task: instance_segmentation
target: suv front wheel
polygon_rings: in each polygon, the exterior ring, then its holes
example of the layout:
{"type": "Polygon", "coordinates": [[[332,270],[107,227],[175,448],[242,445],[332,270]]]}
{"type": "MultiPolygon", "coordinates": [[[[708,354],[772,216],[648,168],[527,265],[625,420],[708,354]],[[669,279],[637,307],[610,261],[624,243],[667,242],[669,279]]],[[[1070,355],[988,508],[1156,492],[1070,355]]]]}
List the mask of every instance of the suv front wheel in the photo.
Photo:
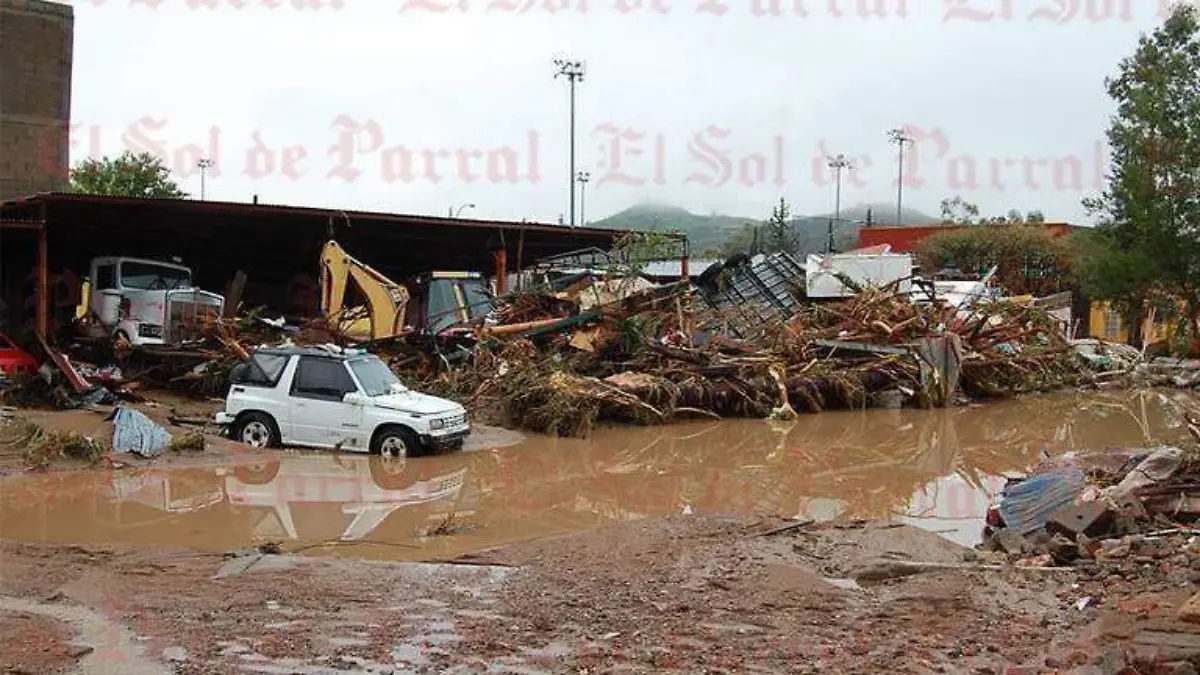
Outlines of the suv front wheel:
{"type": "Polygon", "coordinates": [[[271,448],[278,447],[281,441],[277,427],[273,419],[264,413],[252,412],[239,417],[232,430],[231,437],[235,440],[257,448],[271,448]]]}
{"type": "Polygon", "coordinates": [[[392,457],[405,458],[419,451],[420,443],[415,434],[409,429],[402,427],[388,427],[378,433],[375,437],[371,451],[386,457],[392,457]]]}

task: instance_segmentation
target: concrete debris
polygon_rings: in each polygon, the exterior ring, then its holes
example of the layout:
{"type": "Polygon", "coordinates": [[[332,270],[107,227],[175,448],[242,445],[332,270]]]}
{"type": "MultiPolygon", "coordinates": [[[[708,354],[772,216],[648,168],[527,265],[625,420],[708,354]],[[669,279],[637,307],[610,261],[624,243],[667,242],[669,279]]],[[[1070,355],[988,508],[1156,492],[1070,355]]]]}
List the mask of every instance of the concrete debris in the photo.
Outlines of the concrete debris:
{"type": "Polygon", "coordinates": [[[1179,608],[1177,615],[1180,620],[1187,622],[1200,624],[1200,593],[1197,593],[1179,608]]]}
{"type": "Polygon", "coordinates": [[[1133,454],[1132,459],[1118,466],[1103,455],[1074,457],[1037,468],[1030,476],[1010,482],[1001,493],[999,501],[989,509],[984,535],[986,548],[1004,551],[1014,557],[1047,556],[1065,565],[1076,560],[1115,561],[1121,560],[1154,561],[1162,552],[1153,539],[1164,532],[1175,533],[1187,531],[1186,526],[1200,519],[1200,450],[1185,451],[1176,447],[1161,447],[1133,454]]]}

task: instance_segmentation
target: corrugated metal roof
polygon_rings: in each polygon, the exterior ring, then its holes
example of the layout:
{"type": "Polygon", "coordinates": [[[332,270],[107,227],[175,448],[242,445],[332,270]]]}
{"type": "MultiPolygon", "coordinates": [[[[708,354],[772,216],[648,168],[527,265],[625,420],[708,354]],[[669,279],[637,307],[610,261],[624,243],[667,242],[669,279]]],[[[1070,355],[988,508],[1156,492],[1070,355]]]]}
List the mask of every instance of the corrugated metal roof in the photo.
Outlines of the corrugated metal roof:
{"type": "Polygon", "coordinates": [[[417,214],[407,214],[321,207],[293,206],[288,205],[189,199],[116,196],[61,192],[46,192],[0,202],[0,207],[19,207],[35,206],[41,203],[67,203],[118,206],[152,205],[156,207],[173,208],[194,213],[278,216],[313,216],[338,219],[348,218],[352,223],[356,220],[403,223],[441,224],[451,227],[536,230],[560,233],[576,233],[582,235],[610,235],[627,230],[579,226],[575,227],[541,222],[458,218],[417,214]]]}

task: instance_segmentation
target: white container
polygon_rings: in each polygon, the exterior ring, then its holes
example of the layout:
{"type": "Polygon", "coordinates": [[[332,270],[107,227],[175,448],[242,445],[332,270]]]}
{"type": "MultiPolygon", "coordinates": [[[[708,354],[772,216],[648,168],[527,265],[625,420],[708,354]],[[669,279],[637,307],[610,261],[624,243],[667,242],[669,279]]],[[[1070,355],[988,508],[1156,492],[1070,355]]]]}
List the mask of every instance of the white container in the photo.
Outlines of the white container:
{"type": "Polygon", "coordinates": [[[848,254],[819,255],[813,254],[808,256],[806,268],[806,291],[809,298],[842,298],[852,296],[856,293],[838,278],[839,273],[863,287],[870,286],[881,287],[897,282],[896,289],[899,293],[909,294],[912,287],[913,263],[912,256],[907,254],[848,254]]]}

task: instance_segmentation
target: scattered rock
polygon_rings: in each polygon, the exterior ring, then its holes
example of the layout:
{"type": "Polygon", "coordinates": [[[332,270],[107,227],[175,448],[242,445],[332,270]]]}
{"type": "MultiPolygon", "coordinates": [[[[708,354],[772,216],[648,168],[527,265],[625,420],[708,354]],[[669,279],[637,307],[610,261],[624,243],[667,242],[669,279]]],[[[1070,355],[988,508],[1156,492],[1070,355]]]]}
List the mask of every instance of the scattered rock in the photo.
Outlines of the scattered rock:
{"type": "Polygon", "coordinates": [[[78,659],[90,654],[94,651],[94,647],[84,645],[82,646],[78,646],[71,650],[70,655],[73,658],[78,659]]]}
{"type": "Polygon", "coordinates": [[[1107,540],[1104,544],[1096,553],[1096,560],[1103,560],[1122,559],[1128,557],[1131,551],[1130,543],[1125,542],[1118,542],[1111,546],[1107,546],[1108,542],[1116,540],[1107,540]]]}
{"type": "Polygon", "coordinates": [[[1035,547],[1027,538],[1015,530],[1006,528],[998,531],[993,535],[992,540],[995,546],[1009,554],[1016,555],[1024,555],[1035,552],[1035,547]]]}
{"type": "Polygon", "coordinates": [[[1200,623],[1200,593],[1196,593],[1186,602],[1180,607],[1177,613],[1177,617],[1182,621],[1193,623],[1200,623]]]}

